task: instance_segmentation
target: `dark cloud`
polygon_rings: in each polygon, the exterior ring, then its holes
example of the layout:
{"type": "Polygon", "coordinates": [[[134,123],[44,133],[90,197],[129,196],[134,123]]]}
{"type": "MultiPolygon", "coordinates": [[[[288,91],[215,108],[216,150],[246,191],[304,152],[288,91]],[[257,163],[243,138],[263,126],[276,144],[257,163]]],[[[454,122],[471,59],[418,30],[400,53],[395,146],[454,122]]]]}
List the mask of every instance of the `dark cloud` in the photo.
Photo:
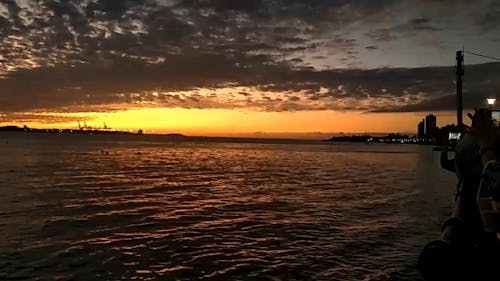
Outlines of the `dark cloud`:
{"type": "MultiPolygon", "coordinates": [[[[343,110],[352,109],[371,111],[411,111],[449,109],[454,103],[438,103],[445,97],[454,93],[454,67],[434,67],[410,69],[336,70],[317,71],[308,69],[292,69],[279,64],[266,64],[266,57],[249,56],[236,58],[206,54],[201,56],[192,54],[156,64],[150,64],[136,60],[111,57],[77,67],[64,66],[17,71],[0,81],[0,87],[3,93],[0,97],[0,112],[14,112],[46,109],[70,108],[74,106],[88,106],[89,110],[107,104],[151,105],[173,107],[198,108],[221,108],[250,107],[273,111],[325,109],[343,110]],[[215,95],[189,95],[179,96],[167,93],[185,91],[198,91],[211,88],[215,95]],[[250,89],[237,95],[218,93],[216,89],[222,89],[229,86],[250,89]],[[192,60],[197,62],[196,68],[191,65],[192,60]],[[262,97],[256,93],[264,93],[262,97]]],[[[500,73],[500,64],[496,63],[468,67],[466,88],[466,107],[481,104],[487,96],[495,95],[499,85],[496,79],[500,73]]]]}
{"type": "Polygon", "coordinates": [[[488,3],[481,9],[476,17],[476,23],[480,28],[484,33],[484,31],[497,30],[500,25],[500,1],[488,1],[488,3]]]}
{"type": "MultiPolygon", "coordinates": [[[[487,98],[498,96],[498,89],[500,84],[496,78],[500,73],[500,63],[489,63],[481,65],[466,66],[466,79],[464,84],[463,103],[464,108],[469,109],[484,106],[487,98]]],[[[430,96],[426,99],[415,103],[393,106],[372,110],[374,112],[405,112],[428,111],[455,110],[456,106],[455,84],[447,86],[432,82],[434,90],[428,91],[435,94],[430,96]],[[437,90],[448,88],[448,91],[439,91],[437,90]]],[[[453,68],[446,68],[450,71],[453,71],[453,68]]]]}
{"type": "MultiPolygon", "coordinates": [[[[313,48],[319,44],[310,42],[332,28],[360,19],[380,9],[380,5],[367,4],[362,1],[327,1],[273,0],[267,1],[211,0],[199,1],[137,0],[61,1],[51,0],[31,2],[25,7],[18,6],[16,1],[11,0],[6,2],[10,15],[10,20],[1,19],[2,34],[23,37],[4,40],[1,53],[16,52],[17,58],[10,60],[13,65],[23,66],[21,60],[29,58],[36,58],[38,63],[42,65],[71,60],[79,61],[100,52],[116,51],[124,54],[149,57],[175,53],[188,50],[196,50],[224,52],[264,52],[282,55],[313,48]],[[346,9],[357,11],[351,14],[337,12],[346,9]],[[13,44],[20,45],[22,49],[13,50],[13,44]]],[[[350,40],[338,37],[333,41],[339,45],[354,44],[350,40]]]]}
{"type": "Polygon", "coordinates": [[[375,41],[383,42],[384,41],[391,41],[397,39],[401,37],[408,37],[416,34],[433,32],[442,30],[442,28],[435,26],[429,18],[421,17],[411,19],[404,23],[394,25],[388,28],[383,28],[371,30],[365,34],[375,41]]]}
{"type": "MultiPolygon", "coordinates": [[[[295,0],[81,0],[56,0],[22,1],[6,0],[0,4],[0,112],[9,113],[36,110],[56,111],[117,109],[128,106],[158,106],[196,108],[223,108],[248,107],[272,111],[323,109],[379,111],[401,111],[433,109],[449,109],[448,102],[439,103],[453,92],[453,67],[356,69],[338,69],[334,63],[342,62],[344,66],[358,66],[363,52],[375,53],[383,49],[379,44],[401,38],[441,31],[443,27],[426,13],[396,21],[390,9],[399,6],[401,1],[295,0]],[[337,60],[323,68],[312,65],[307,57],[325,62],[332,56],[337,60]],[[352,26],[362,26],[358,34],[352,35],[341,31],[352,26]],[[240,87],[230,94],[221,89],[240,87]]],[[[467,75],[470,88],[478,92],[466,105],[472,105],[499,87],[493,76],[499,73],[498,64],[476,65],[467,75]]],[[[477,25],[486,28],[490,24],[495,25],[495,9],[477,15],[477,25]]],[[[421,7],[414,1],[408,1],[415,7],[421,7]]]]}

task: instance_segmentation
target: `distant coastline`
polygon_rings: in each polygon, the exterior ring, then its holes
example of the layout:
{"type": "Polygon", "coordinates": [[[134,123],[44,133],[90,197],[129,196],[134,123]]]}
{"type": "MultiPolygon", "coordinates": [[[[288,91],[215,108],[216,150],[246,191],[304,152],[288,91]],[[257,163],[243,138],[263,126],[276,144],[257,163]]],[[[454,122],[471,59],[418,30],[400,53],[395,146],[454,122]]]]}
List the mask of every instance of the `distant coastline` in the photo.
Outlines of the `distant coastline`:
{"type": "Polygon", "coordinates": [[[170,133],[162,134],[158,133],[152,134],[145,134],[141,129],[135,132],[104,129],[87,128],[75,129],[44,129],[14,126],[4,126],[0,128],[0,133],[5,132],[16,132],[28,135],[32,133],[42,134],[86,136],[92,135],[101,136],[142,136],[147,140],[155,137],[165,137],[176,140],[183,141],[225,142],[248,143],[262,143],[303,144],[345,143],[346,142],[362,144],[378,143],[385,144],[408,144],[431,145],[437,145],[433,139],[421,139],[415,136],[410,136],[405,134],[393,133],[382,135],[349,135],[335,136],[328,139],[319,140],[307,139],[277,138],[236,137],[208,136],[188,136],[178,133],[170,133]]]}
{"type": "Polygon", "coordinates": [[[342,136],[336,136],[324,141],[343,142],[371,143],[377,143],[400,144],[422,144],[431,145],[436,144],[432,138],[419,138],[415,136],[402,135],[397,133],[393,133],[383,136],[360,135],[342,136]]]}
{"type": "MultiPolygon", "coordinates": [[[[105,129],[97,129],[93,128],[91,129],[87,128],[83,129],[56,129],[52,128],[44,129],[34,128],[30,128],[26,126],[22,127],[16,126],[0,126],[0,132],[33,132],[42,133],[75,134],[99,134],[104,135],[102,134],[111,135],[143,135],[144,133],[141,129],[135,132],[115,130],[105,129]]],[[[176,133],[162,135],[169,136],[184,137],[184,135],[176,133]]]]}
{"type": "MultiPolygon", "coordinates": [[[[195,136],[188,136],[178,133],[156,134],[145,134],[141,129],[134,132],[117,130],[92,128],[68,129],[63,129],[49,128],[43,129],[26,127],[28,126],[21,127],[13,125],[0,126],[0,132],[52,133],[56,134],[95,135],[136,135],[163,136],[181,138],[196,138],[211,139],[215,140],[220,139],[248,139],[244,137],[217,137],[195,136]]],[[[416,136],[412,136],[396,133],[392,133],[385,135],[349,135],[335,136],[328,139],[323,139],[322,142],[337,142],[370,143],[403,144],[435,145],[437,143],[431,138],[419,138],[416,136]]],[[[304,141],[308,142],[313,140],[304,139],[274,138],[266,138],[250,137],[249,139],[263,139],[287,141],[304,141]]],[[[314,140],[320,142],[322,140],[314,140]]]]}

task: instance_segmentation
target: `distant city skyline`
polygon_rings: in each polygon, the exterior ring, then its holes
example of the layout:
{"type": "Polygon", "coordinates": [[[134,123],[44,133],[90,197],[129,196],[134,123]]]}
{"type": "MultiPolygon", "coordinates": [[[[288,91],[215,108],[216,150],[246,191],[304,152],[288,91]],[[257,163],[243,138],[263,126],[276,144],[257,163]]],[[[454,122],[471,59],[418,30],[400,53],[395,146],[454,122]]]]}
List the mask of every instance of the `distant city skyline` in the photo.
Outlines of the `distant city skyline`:
{"type": "Polygon", "coordinates": [[[438,128],[437,124],[437,120],[436,116],[432,114],[427,114],[424,119],[418,123],[417,128],[417,134],[418,138],[434,138],[438,128]]]}

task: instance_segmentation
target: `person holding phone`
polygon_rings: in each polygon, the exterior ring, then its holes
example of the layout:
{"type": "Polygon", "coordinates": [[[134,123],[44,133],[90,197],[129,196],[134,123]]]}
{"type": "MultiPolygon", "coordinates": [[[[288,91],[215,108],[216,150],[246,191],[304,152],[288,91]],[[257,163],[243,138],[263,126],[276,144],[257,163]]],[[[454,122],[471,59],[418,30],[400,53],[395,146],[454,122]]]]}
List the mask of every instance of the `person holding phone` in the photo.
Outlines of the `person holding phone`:
{"type": "MultiPolygon", "coordinates": [[[[460,133],[449,132],[448,134],[443,134],[442,139],[442,151],[440,157],[440,163],[443,168],[451,172],[455,172],[459,180],[457,188],[457,196],[458,196],[465,192],[467,197],[471,198],[475,198],[475,194],[479,185],[482,170],[482,166],[480,152],[480,148],[477,140],[468,132],[464,134],[460,133]],[[458,137],[459,139],[455,148],[455,159],[448,159],[448,152],[449,144],[451,139],[455,139],[458,137]]],[[[475,129],[482,128],[491,126],[491,112],[487,109],[475,109],[474,115],[469,113],[468,115],[472,122],[470,128],[475,129]]]]}
{"type": "MultiPolygon", "coordinates": [[[[461,183],[461,192],[476,194],[480,182],[483,166],[481,159],[480,147],[478,139],[471,134],[471,132],[467,132],[457,144],[455,151],[455,157],[456,173],[461,183]]],[[[481,130],[485,128],[491,128],[492,126],[491,111],[486,108],[479,108],[481,109],[476,109],[473,115],[469,113],[468,115],[471,119],[471,131],[481,130]]]]}

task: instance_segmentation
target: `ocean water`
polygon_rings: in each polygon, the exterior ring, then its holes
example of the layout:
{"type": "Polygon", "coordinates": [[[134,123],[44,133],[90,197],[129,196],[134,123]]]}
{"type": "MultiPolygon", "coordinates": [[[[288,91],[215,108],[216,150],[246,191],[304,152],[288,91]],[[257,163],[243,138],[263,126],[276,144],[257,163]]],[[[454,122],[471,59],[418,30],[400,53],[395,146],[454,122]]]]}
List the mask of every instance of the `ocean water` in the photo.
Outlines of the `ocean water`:
{"type": "Polygon", "coordinates": [[[451,210],[456,181],[454,176],[439,167],[439,155],[428,146],[371,144],[338,144],[319,142],[268,141],[140,136],[84,136],[48,134],[0,133],[0,280],[420,280],[415,264],[420,251],[426,243],[438,237],[440,226],[451,210]]]}

